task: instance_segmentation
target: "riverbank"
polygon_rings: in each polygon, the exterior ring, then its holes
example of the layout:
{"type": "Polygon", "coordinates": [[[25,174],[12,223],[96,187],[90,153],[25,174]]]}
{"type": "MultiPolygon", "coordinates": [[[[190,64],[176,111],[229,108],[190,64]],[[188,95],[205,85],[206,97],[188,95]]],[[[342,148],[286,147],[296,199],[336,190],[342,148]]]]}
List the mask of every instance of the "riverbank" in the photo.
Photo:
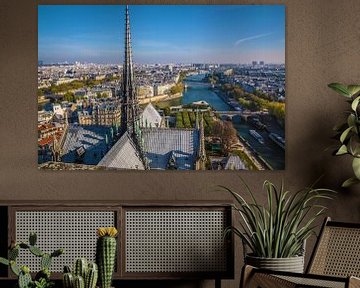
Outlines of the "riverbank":
{"type": "Polygon", "coordinates": [[[238,131],[237,134],[239,141],[243,147],[244,149],[244,151],[247,155],[253,162],[256,167],[260,170],[273,170],[273,169],[269,163],[255,151],[247,141],[247,140],[242,137],[238,131]]]}
{"type": "Polygon", "coordinates": [[[159,102],[172,100],[177,99],[182,97],[184,95],[181,93],[177,93],[172,95],[165,94],[152,97],[144,98],[139,100],[139,104],[146,104],[152,102],[159,102]]]}

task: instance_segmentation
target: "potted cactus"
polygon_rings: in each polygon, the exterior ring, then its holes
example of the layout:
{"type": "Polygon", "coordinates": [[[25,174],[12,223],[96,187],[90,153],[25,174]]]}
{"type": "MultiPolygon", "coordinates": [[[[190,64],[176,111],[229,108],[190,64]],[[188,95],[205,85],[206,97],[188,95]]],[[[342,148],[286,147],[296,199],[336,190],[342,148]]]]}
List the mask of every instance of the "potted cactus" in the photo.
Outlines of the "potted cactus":
{"type": "Polygon", "coordinates": [[[114,227],[102,227],[97,229],[97,237],[98,235],[96,250],[96,259],[99,271],[99,288],[111,288],[112,277],[114,270],[116,255],[116,248],[117,244],[116,237],[118,233],[117,229],[114,227]]]}
{"type": "Polygon", "coordinates": [[[66,266],[64,267],[63,280],[63,288],[95,288],[97,283],[98,275],[98,269],[97,264],[92,262],[88,263],[87,259],[83,258],[78,258],[75,262],[73,271],[72,273],[70,267],[66,266]]]}
{"type": "Polygon", "coordinates": [[[54,284],[50,279],[50,266],[54,257],[57,257],[63,254],[63,249],[58,249],[50,254],[44,252],[36,246],[37,239],[37,235],[34,233],[30,233],[29,239],[29,243],[19,242],[21,243],[12,243],[9,250],[8,255],[8,259],[0,257],[0,263],[5,265],[10,266],[11,271],[18,277],[18,288],[48,288],[53,286],[54,284]],[[37,257],[41,258],[40,262],[41,270],[38,272],[33,280],[31,276],[29,267],[25,265],[19,266],[16,262],[20,249],[25,249],[37,257]]]}

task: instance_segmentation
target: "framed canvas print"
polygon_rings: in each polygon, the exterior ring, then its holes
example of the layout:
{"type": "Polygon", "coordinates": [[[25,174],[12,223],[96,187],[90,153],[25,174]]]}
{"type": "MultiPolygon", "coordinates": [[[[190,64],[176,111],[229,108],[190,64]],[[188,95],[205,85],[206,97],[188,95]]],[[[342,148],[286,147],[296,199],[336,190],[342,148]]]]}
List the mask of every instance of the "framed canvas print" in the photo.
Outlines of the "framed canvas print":
{"type": "Polygon", "coordinates": [[[64,170],[128,170],[276,170],[285,168],[285,6],[280,5],[38,5],[38,165],[39,169],[64,170]]]}

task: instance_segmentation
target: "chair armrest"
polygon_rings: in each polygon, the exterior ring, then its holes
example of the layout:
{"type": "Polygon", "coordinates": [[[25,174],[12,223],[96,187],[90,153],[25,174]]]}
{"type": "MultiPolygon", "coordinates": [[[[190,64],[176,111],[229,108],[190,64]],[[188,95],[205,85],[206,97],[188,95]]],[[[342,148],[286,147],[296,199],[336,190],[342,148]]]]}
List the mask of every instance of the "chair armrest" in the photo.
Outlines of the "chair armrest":
{"type": "Polygon", "coordinates": [[[349,288],[360,288],[360,278],[359,278],[352,276],[350,277],[349,278],[349,288]]]}
{"type": "Polygon", "coordinates": [[[272,275],[273,274],[264,273],[259,269],[249,265],[245,265],[243,268],[242,273],[240,287],[243,288],[259,288],[257,287],[266,288],[272,288],[276,287],[289,288],[295,288],[296,284],[289,281],[272,275]]]}
{"type": "Polygon", "coordinates": [[[241,282],[241,288],[265,288],[280,287],[284,288],[307,287],[320,287],[327,288],[325,287],[336,288],[360,288],[360,279],[355,277],[338,277],[310,274],[305,274],[289,272],[284,272],[261,269],[247,265],[243,267],[241,282]]]}

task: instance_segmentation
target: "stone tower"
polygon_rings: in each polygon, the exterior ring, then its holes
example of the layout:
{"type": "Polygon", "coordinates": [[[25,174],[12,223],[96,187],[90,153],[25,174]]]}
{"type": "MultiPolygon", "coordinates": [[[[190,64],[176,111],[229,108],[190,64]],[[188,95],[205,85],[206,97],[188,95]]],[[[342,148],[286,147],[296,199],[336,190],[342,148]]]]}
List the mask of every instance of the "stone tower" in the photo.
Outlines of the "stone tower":
{"type": "Polygon", "coordinates": [[[132,57],[131,41],[130,24],[129,11],[128,6],[126,6],[125,19],[125,54],[123,68],[122,81],[120,90],[122,102],[121,111],[121,134],[123,134],[127,131],[132,138],[136,138],[136,132],[138,128],[139,118],[139,103],[137,98],[136,89],[134,81],[134,75],[132,57]]]}

